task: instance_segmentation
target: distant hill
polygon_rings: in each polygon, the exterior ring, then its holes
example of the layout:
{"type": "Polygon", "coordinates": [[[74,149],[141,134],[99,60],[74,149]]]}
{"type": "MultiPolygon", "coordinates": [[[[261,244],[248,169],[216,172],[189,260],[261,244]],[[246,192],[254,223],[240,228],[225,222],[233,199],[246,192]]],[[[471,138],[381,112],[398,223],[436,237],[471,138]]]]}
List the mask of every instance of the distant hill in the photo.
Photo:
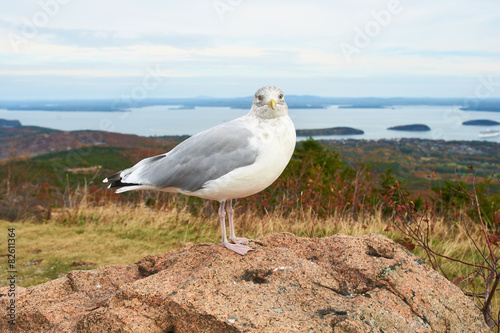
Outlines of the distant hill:
{"type": "Polygon", "coordinates": [[[100,146],[123,147],[130,148],[171,149],[174,145],[188,137],[185,136],[140,137],[140,136],[100,131],[58,131],[45,128],[21,127],[13,129],[4,129],[0,128],[0,137],[3,142],[0,146],[0,160],[4,159],[22,157],[30,157],[44,154],[54,152],[66,151],[72,149],[79,149],[84,152],[89,150],[89,147],[100,146]]]}
{"type": "MultiPolygon", "coordinates": [[[[20,125],[16,126],[0,126],[0,140],[4,140],[10,138],[21,136],[27,136],[37,134],[48,133],[59,132],[58,130],[41,127],[35,126],[22,126],[20,122],[16,120],[16,122],[20,125]]],[[[0,123],[2,120],[0,118],[0,123]]]]}
{"type": "MultiPolygon", "coordinates": [[[[44,154],[40,149],[36,151],[38,156],[5,160],[1,160],[0,179],[10,179],[13,188],[26,193],[25,198],[44,198],[40,203],[47,208],[54,204],[53,199],[62,200],[64,190],[75,189],[79,186],[89,186],[90,191],[102,191],[107,186],[100,181],[115,172],[131,166],[143,158],[156,155],[167,151],[176,144],[172,141],[183,138],[146,138],[108,133],[92,133],[65,133],[66,137],[56,135],[53,139],[71,138],[80,135],[96,138],[102,134],[102,145],[92,146],[75,146],[74,150],[58,144],[54,146],[54,152],[44,154]],[[128,145],[136,147],[121,147],[120,142],[128,145]],[[148,145],[141,147],[141,143],[148,145]]],[[[488,177],[499,170],[500,163],[497,157],[500,147],[500,143],[481,141],[450,141],[417,139],[371,140],[344,139],[346,140],[321,140],[322,143],[335,149],[344,161],[351,164],[367,163],[375,173],[382,174],[389,169],[409,188],[428,192],[430,181],[435,185],[443,179],[455,179],[458,172],[467,174],[468,167],[472,165],[477,166],[478,177],[488,177]],[[435,171],[439,176],[431,181],[429,176],[435,171]]],[[[500,193],[500,184],[493,182],[490,193],[500,193]]]]}
{"type": "MultiPolygon", "coordinates": [[[[18,209],[31,209],[37,205],[52,207],[57,201],[61,207],[66,192],[75,190],[80,186],[88,186],[90,193],[102,192],[103,196],[113,196],[114,200],[127,200],[128,195],[141,197],[143,192],[116,197],[111,191],[104,191],[106,186],[101,180],[117,171],[131,166],[143,158],[166,152],[187,137],[145,137],[98,131],[86,131],[64,132],[58,131],[50,133],[41,133],[30,135],[22,135],[2,140],[0,147],[0,179],[9,180],[3,182],[4,190],[9,183],[13,193],[18,193],[18,197],[14,196],[4,207],[13,202],[19,202],[18,209]]],[[[418,195],[430,190],[429,181],[436,185],[443,180],[456,178],[457,170],[467,174],[468,167],[472,165],[477,166],[477,176],[483,179],[498,171],[500,166],[497,155],[500,148],[500,143],[480,141],[452,141],[415,139],[373,140],[342,139],[344,140],[322,140],[321,142],[333,148],[346,163],[356,165],[367,163],[368,168],[381,175],[390,169],[409,189],[416,189],[418,195]],[[434,180],[434,176],[434,171],[440,175],[434,180]]],[[[500,194],[500,184],[492,181],[491,193],[500,194]]],[[[299,147],[305,142],[298,142],[299,147]]]]}
{"type": "Polygon", "coordinates": [[[0,128],[6,128],[19,127],[21,126],[21,122],[17,120],[12,120],[0,119],[0,128]]]}
{"type": "Polygon", "coordinates": [[[480,100],[475,100],[469,105],[465,105],[465,106],[461,108],[461,110],[472,111],[483,111],[496,112],[500,112],[500,103],[499,99],[482,99],[480,100]]]}
{"type": "Polygon", "coordinates": [[[376,104],[355,104],[353,105],[342,105],[337,108],[342,109],[367,109],[365,108],[372,109],[381,109],[386,107],[387,106],[376,104]]]}
{"type": "MultiPolygon", "coordinates": [[[[151,98],[128,100],[105,99],[67,100],[44,100],[0,101],[0,109],[15,110],[69,111],[84,111],[88,112],[97,111],[111,112],[116,111],[126,111],[132,108],[138,108],[150,106],[175,106],[184,109],[188,109],[196,107],[224,107],[246,109],[251,107],[253,96],[244,96],[246,97],[225,98],[202,97],[190,98],[151,98]]],[[[325,108],[332,105],[340,105],[344,108],[379,108],[397,106],[419,105],[442,106],[461,106],[463,110],[500,111],[500,98],[483,99],[475,101],[473,106],[466,100],[458,98],[411,98],[395,97],[391,98],[359,97],[326,97],[307,95],[287,95],[285,98],[289,108],[325,108]]]]}

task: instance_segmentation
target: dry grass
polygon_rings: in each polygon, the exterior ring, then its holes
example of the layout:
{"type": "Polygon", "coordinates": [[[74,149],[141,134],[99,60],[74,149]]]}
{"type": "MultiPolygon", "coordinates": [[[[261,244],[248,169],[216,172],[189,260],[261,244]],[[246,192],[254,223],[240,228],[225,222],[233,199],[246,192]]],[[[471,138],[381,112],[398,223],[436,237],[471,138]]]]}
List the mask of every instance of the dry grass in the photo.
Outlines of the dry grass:
{"type": "MultiPolygon", "coordinates": [[[[110,264],[130,264],[149,254],[159,253],[182,247],[185,242],[212,242],[217,240],[218,230],[207,225],[189,214],[179,211],[163,211],[153,210],[143,206],[136,207],[116,206],[82,208],[75,210],[60,210],[53,212],[51,220],[40,223],[35,221],[15,222],[0,221],[0,230],[5,230],[1,243],[6,244],[7,228],[14,227],[16,231],[16,245],[18,277],[19,286],[27,286],[42,283],[63,275],[73,269],[87,269],[110,264]],[[76,262],[96,263],[85,267],[72,266],[76,262]],[[44,259],[37,264],[33,264],[40,259],[44,259]]],[[[6,272],[2,271],[0,285],[6,285],[6,272]]],[[[2,257],[2,265],[6,267],[6,257],[2,257]]],[[[7,250],[6,245],[1,253],[7,250]]]]}

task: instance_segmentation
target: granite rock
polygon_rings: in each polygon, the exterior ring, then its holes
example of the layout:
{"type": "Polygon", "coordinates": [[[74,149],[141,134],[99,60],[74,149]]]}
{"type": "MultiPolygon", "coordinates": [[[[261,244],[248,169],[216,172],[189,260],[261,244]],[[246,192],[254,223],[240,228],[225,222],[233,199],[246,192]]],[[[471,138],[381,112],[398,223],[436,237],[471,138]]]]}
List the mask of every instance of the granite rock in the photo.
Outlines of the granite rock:
{"type": "MultiPolygon", "coordinates": [[[[256,249],[245,256],[238,255],[216,244],[189,244],[178,250],[146,257],[131,266],[113,265],[85,271],[81,270],[72,271],[64,277],[36,286],[23,289],[17,299],[15,328],[4,320],[0,321],[0,332],[14,329],[18,332],[295,332],[490,332],[480,313],[471,301],[455,286],[403,247],[383,236],[374,234],[356,237],[340,234],[319,239],[301,238],[285,232],[254,240],[250,245],[256,249]]],[[[0,297],[1,315],[4,319],[9,300],[5,294],[0,297]]]]}

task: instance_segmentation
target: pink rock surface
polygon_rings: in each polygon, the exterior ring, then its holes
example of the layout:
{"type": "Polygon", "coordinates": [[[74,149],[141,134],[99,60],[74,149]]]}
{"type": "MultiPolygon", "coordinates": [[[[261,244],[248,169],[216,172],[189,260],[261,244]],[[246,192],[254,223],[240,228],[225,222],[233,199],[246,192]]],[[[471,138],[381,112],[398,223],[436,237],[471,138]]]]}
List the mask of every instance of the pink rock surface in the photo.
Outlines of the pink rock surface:
{"type": "MultiPolygon", "coordinates": [[[[318,239],[300,238],[287,233],[270,235],[250,243],[256,250],[245,256],[240,256],[216,244],[188,244],[182,249],[144,258],[137,263],[127,266],[108,266],[88,271],[72,271],[67,276],[23,290],[17,301],[15,327],[10,326],[5,320],[0,321],[0,332],[7,332],[11,329],[22,332],[489,332],[480,313],[462,292],[406,249],[381,235],[354,236],[338,235],[318,239]]],[[[2,295],[0,315],[5,318],[8,298],[2,295]]]]}

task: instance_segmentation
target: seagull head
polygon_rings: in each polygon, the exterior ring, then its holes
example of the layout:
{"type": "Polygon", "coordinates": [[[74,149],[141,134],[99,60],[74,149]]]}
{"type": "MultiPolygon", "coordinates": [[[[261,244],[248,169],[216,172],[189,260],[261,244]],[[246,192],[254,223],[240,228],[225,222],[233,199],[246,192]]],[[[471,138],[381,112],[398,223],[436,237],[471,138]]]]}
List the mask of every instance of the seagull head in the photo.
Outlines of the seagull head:
{"type": "Polygon", "coordinates": [[[255,93],[251,111],[252,111],[260,117],[265,118],[274,118],[289,114],[287,105],[285,101],[283,92],[280,88],[273,86],[267,86],[261,88],[255,93]]]}

